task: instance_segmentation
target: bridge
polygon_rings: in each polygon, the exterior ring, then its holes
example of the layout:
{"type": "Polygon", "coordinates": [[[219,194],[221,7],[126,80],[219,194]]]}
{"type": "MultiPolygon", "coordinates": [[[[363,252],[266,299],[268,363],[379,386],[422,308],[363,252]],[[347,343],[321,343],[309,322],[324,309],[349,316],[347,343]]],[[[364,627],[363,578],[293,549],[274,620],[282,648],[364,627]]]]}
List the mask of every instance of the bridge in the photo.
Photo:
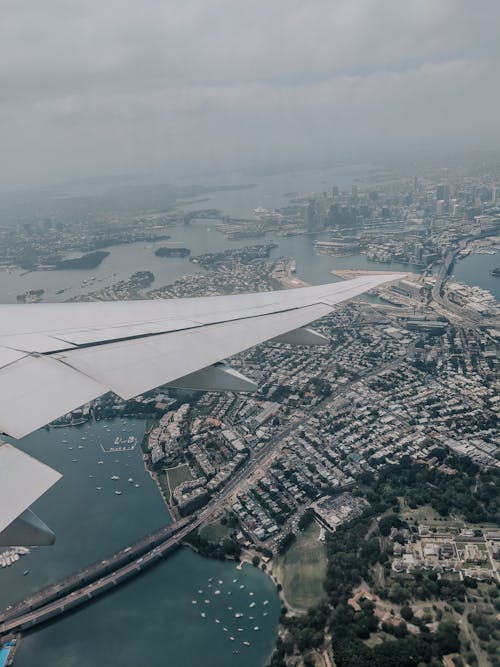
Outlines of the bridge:
{"type": "Polygon", "coordinates": [[[158,561],[166,554],[176,548],[185,537],[203,521],[208,517],[205,511],[200,517],[195,515],[176,522],[155,532],[108,558],[98,562],[62,581],[46,588],[16,605],[7,609],[0,613],[0,637],[31,628],[83,604],[141,572],[158,561]]]}

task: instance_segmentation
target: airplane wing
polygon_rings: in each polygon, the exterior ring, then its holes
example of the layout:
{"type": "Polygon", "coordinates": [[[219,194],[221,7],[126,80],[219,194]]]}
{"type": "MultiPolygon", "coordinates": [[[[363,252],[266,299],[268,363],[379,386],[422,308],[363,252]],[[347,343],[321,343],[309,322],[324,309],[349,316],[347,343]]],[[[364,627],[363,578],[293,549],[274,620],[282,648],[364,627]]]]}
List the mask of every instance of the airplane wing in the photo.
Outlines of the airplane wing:
{"type": "MultiPolygon", "coordinates": [[[[285,342],[310,344],[325,342],[324,338],[305,326],[331,312],[335,305],[385,283],[400,279],[405,274],[388,274],[363,277],[327,285],[255,294],[164,300],[110,302],[0,305],[0,432],[20,438],[89,401],[111,391],[126,400],[163,384],[194,389],[246,391],[256,389],[255,383],[220,363],[224,359],[265,341],[275,339],[285,342]]],[[[9,501],[0,485],[0,533],[12,518],[4,509],[9,501]]]]}

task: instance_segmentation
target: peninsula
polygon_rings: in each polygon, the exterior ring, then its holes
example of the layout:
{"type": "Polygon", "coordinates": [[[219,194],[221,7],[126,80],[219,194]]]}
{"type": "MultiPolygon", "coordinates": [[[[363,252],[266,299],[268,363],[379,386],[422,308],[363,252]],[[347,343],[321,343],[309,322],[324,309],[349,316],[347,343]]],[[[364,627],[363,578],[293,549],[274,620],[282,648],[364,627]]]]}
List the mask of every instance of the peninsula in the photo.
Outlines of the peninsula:
{"type": "Polygon", "coordinates": [[[68,270],[81,269],[86,270],[93,269],[99,266],[102,262],[110,253],[106,251],[93,251],[95,252],[88,253],[76,258],[61,260],[54,265],[54,270],[68,270]]]}

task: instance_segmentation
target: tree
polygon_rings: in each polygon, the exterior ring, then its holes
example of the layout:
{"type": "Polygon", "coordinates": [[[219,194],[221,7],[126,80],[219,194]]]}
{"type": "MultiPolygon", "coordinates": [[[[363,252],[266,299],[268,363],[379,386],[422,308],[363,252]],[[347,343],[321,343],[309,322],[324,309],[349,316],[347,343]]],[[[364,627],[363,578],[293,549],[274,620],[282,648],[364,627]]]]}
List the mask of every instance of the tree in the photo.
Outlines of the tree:
{"type": "Polygon", "coordinates": [[[408,605],[403,605],[400,612],[403,619],[408,622],[413,618],[413,613],[412,608],[408,605]]]}

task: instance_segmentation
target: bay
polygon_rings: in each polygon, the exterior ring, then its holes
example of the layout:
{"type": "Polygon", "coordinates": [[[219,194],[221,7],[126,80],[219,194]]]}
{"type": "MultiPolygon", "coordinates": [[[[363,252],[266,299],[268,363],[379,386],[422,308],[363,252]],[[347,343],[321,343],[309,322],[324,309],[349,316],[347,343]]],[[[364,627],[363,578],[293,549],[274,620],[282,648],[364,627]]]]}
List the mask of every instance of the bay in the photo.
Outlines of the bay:
{"type": "Polygon", "coordinates": [[[494,276],[490,273],[492,269],[500,267],[500,252],[493,255],[472,253],[455,264],[453,271],[453,277],[456,281],[471,285],[475,285],[487,290],[495,297],[497,301],[500,301],[500,278],[494,276]]]}
{"type": "MultiPolygon", "coordinates": [[[[88,605],[24,635],[15,667],[30,667],[34,665],[68,666],[120,665],[131,667],[140,664],[189,666],[195,664],[204,667],[239,664],[249,667],[259,667],[264,664],[274,645],[279,615],[279,600],[273,583],[261,570],[247,565],[238,571],[234,563],[208,560],[183,547],[140,576],[88,605]],[[244,613],[237,620],[234,613],[244,613]]],[[[144,469],[139,444],[145,429],[143,420],[115,419],[111,421],[92,422],[76,427],[40,430],[15,444],[22,449],[62,472],[64,477],[32,507],[56,531],[56,544],[49,548],[34,549],[11,567],[0,570],[0,606],[5,606],[110,554],[171,521],[154,482],[144,469]],[[138,438],[135,450],[128,452],[104,452],[116,439],[138,438]]]]}

